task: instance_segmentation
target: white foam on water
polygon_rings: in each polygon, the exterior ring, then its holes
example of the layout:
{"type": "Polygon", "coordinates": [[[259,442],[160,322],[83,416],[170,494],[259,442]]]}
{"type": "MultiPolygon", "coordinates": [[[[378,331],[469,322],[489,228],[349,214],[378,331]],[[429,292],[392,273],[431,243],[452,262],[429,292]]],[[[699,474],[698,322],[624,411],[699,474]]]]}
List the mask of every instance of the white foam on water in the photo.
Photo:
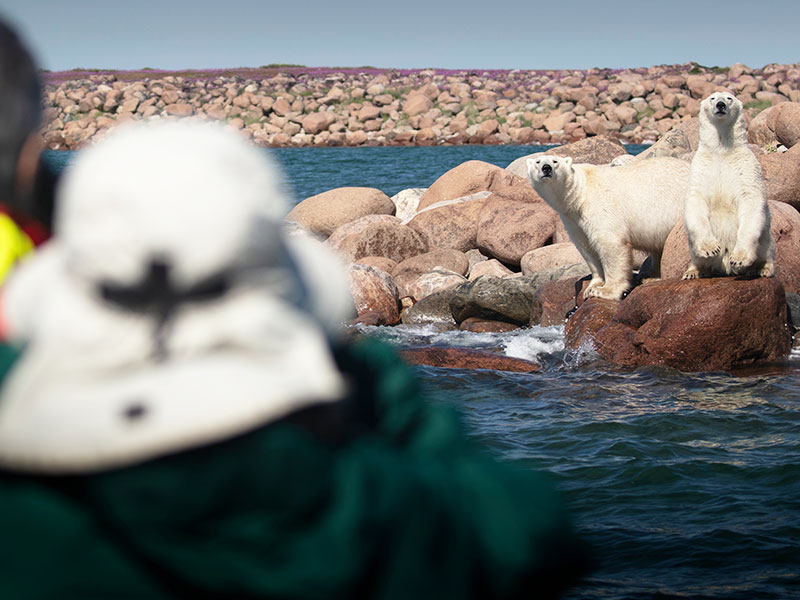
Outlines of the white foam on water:
{"type": "Polygon", "coordinates": [[[384,340],[403,347],[446,346],[468,348],[492,351],[511,357],[537,362],[542,355],[561,351],[564,347],[564,326],[519,328],[508,332],[484,333],[457,330],[447,331],[440,331],[431,325],[399,325],[394,327],[357,326],[358,330],[364,334],[377,336],[384,340]]]}
{"type": "Polygon", "coordinates": [[[533,327],[520,330],[520,333],[506,340],[503,345],[504,354],[510,357],[533,361],[537,361],[541,355],[553,353],[564,349],[563,327],[533,327]]]}

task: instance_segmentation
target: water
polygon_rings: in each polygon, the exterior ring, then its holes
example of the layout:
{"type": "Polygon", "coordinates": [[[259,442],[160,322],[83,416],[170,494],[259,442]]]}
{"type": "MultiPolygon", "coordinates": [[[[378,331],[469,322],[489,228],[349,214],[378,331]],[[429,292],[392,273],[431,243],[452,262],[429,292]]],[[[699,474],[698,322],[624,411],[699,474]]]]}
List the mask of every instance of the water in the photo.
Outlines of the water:
{"type": "Polygon", "coordinates": [[[569,599],[677,598],[756,599],[800,598],[800,361],[794,358],[768,375],[737,377],[724,373],[684,374],[671,369],[648,367],[626,373],[600,369],[589,354],[575,356],[563,352],[563,328],[537,327],[504,334],[434,333],[432,329],[402,326],[393,328],[362,328],[363,332],[409,347],[437,344],[493,349],[509,355],[535,360],[544,366],[543,372],[529,374],[416,367],[431,398],[459,406],[473,435],[499,456],[531,468],[547,470],[563,491],[580,532],[592,544],[597,567],[569,599]]]}
{"type": "MultiPolygon", "coordinates": [[[[398,346],[451,345],[489,349],[539,362],[543,370],[530,374],[415,367],[432,401],[452,403],[462,410],[471,434],[493,453],[530,468],[548,471],[564,494],[580,532],[593,545],[596,569],[568,599],[800,599],[800,353],[781,365],[753,375],[736,377],[723,373],[685,374],[665,368],[641,368],[628,373],[599,367],[589,351],[571,355],[563,351],[563,327],[523,329],[504,334],[438,333],[428,327],[398,327],[361,328],[364,334],[379,336],[398,346]]],[[[282,163],[299,199],[345,184],[377,187],[390,195],[409,187],[425,187],[451,167],[473,158],[504,166],[516,158],[539,149],[528,146],[455,146],[418,148],[271,149],[282,163]]],[[[70,154],[50,153],[47,158],[65,163],[70,154]]]]}
{"type": "MultiPolygon", "coordinates": [[[[544,150],[555,146],[489,146],[461,145],[456,146],[404,147],[341,147],[319,148],[277,148],[263,150],[279,161],[284,168],[289,185],[297,201],[336,187],[374,187],[391,196],[404,189],[429,186],[446,171],[466,161],[476,159],[504,167],[520,156],[544,150]]],[[[70,151],[45,151],[45,160],[57,170],[61,170],[79,153],[70,151]]],[[[626,148],[633,155],[645,150],[646,145],[631,145],[626,148]]]]}

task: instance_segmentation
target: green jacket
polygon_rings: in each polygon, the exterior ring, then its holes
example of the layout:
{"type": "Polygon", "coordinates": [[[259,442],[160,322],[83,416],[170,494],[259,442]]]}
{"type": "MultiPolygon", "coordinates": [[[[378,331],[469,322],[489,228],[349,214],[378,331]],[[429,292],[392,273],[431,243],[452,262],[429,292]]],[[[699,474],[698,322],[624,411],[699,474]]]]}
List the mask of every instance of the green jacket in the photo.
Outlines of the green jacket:
{"type": "Polygon", "coordinates": [[[469,443],[453,410],[423,400],[411,372],[385,344],[364,340],[337,351],[337,360],[356,387],[343,403],[309,409],[223,442],[180,452],[130,467],[82,476],[44,476],[0,471],[0,599],[229,598],[380,598],[384,599],[549,597],[571,582],[583,566],[583,553],[567,522],[560,499],[544,476],[495,461],[469,443]]]}

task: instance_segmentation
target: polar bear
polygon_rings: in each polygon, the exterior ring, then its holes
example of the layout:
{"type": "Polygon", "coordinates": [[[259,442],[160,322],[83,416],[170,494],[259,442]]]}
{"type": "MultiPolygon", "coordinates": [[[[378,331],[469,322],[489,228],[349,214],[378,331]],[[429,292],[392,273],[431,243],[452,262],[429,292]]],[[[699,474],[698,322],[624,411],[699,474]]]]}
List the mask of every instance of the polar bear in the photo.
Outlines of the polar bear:
{"type": "Polygon", "coordinates": [[[571,239],[588,264],[592,278],[584,294],[584,298],[595,297],[619,300],[632,286],[632,249],[642,250],[650,255],[650,271],[639,274],[644,278],[660,278],[661,255],[668,235],[681,218],[688,185],[689,164],[679,159],[667,157],[656,157],[617,167],[573,163],[572,159],[550,155],[527,159],[528,176],[532,186],[545,202],[558,212],[571,239]]]}
{"type": "Polygon", "coordinates": [[[684,221],[689,240],[691,263],[681,278],[690,279],[714,275],[751,274],[767,277],[773,276],[775,272],[774,258],[775,244],[770,231],[770,216],[760,164],[748,145],[746,127],[742,103],[731,94],[724,92],[715,92],[701,102],[699,117],[700,127],[700,143],[691,164],[689,187],[684,209],[684,221]]]}

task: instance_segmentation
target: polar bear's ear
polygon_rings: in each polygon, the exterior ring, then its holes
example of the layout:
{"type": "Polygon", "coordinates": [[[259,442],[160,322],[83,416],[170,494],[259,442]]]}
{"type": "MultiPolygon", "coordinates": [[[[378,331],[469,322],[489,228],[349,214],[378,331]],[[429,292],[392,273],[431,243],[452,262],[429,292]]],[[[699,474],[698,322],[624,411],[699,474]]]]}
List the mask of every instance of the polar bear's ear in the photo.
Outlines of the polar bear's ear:
{"type": "Polygon", "coordinates": [[[570,157],[565,157],[564,156],[563,161],[568,169],[569,168],[571,167],[573,163],[573,159],[570,157]]]}

